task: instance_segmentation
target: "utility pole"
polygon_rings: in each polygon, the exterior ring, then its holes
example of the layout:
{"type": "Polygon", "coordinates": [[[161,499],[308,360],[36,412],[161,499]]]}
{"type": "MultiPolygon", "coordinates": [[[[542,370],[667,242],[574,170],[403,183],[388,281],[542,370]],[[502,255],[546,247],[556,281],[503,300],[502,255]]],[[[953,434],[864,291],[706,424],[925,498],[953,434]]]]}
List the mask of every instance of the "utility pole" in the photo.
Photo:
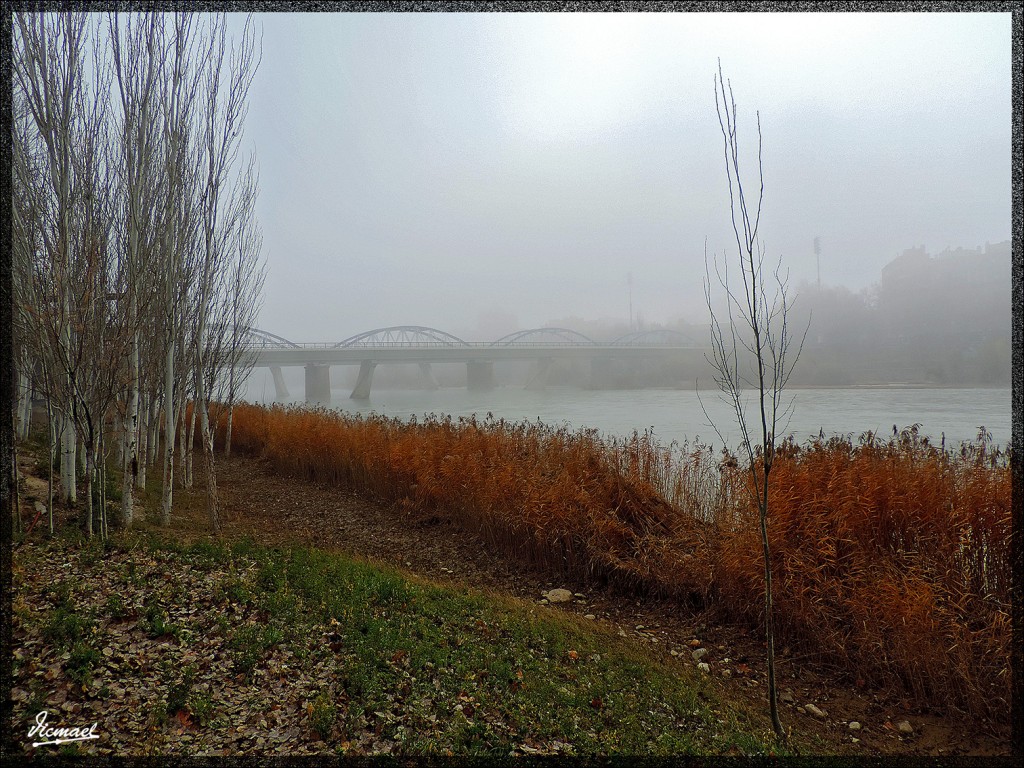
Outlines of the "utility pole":
{"type": "Polygon", "coordinates": [[[816,257],[817,277],[817,287],[820,292],[821,288],[820,267],[820,253],[821,251],[820,236],[816,236],[813,241],[814,251],[816,257]]]}
{"type": "Polygon", "coordinates": [[[633,323],[632,293],[632,273],[628,271],[627,276],[629,302],[629,331],[632,332],[634,328],[633,323]]]}

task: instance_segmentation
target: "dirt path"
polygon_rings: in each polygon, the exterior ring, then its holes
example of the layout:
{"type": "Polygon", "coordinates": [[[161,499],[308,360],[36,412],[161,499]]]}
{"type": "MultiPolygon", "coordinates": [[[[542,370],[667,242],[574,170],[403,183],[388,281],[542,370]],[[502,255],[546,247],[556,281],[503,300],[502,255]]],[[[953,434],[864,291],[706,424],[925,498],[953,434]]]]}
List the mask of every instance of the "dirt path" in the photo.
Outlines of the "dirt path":
{"type": "MultiPolygon", "coordinates": [[[[726,697],[742,697],[763,706],[767,695],[763,642],[734,627],[717,625],[709,614],[688,614],[679,604],[632,597],[604,588],[565,579],[488,551],[479,539],[440,517],[417,522],[398,509],[376,503],[339,489],[318,486],[275,475],[264,461],[235,457],[218,463],[218,483],[227,539],[246,536],[269,545],[307,544],[373,559],[439,582],[498,592],[538,602],[548,589],[563,587],[576,594],[573,600],[554,606],[617,627],[620,634],[650,645],[681,664],[694,665],[693,651],[705,649],[702,659],[726,697]]],[[[886,692],[860,689],[837,673],[791,656],[783,644],[777,662],[783,724],[801,734],[818,736],[825,752],[870,755],[1009,755],[1011,729],[918,711],[886,692]],[[810,704],[824,712],[824,718],[806,706],[810,704]],[[905,720],[912,731],[900,731],[905,720]]],[[[194,504],[188,520],[171,518],[175,527],[206,535],[201,504],[194,504]]],[[[31,496],[22,499],[24,510],[33,508],[31,496]]]]}

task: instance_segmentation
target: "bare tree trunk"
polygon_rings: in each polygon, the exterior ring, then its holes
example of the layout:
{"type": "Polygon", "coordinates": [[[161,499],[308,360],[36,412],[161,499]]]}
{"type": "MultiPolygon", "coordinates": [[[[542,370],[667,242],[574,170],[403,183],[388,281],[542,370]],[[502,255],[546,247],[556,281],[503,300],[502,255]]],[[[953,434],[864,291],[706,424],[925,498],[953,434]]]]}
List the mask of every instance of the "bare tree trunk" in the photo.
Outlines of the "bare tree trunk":
{"type": "Polygon", "coordinates": [[[53,503],[53,465],[56,453],[57,439],[56,428],[51,401],[48,395],[46,399],[49,440],[48,463],[48,499],[47,506],[49,522],[49,532],[52,537],[54,534],[53,503]]]}
{"type": "Polygon", "coordinates": [[[100,491],[100,514],[102,535],[105,540],[109,535],[107,523],[106,471],[107,451],[105,431],[101,428],[98,439],[98,447],[97,451],[98,457],[98,479],[100,491]]]}
{"type": "Polygon", "coordinates": [[[140,394],[140,418],[138,442],[138,473],[136,479],[136,488],[140,490],[145,490],[147,472],[146,459],[148,452],[149,420],[149,408],[148,395],[144,395],[140,394]]]}
{"type": "Polygon", "coordinates": [[[90,440],[86,448],[86,468],[85,472],[86,484],[86,534],[88,538],[92,538],[94,530],[93,480],[94,476],[92,439],[90,440]]]}
{"type": "Polygon", "coordinates": [[[16,418],[15,427],[18,440],[27,440],[30,431],[32,391],[31,378],[29,373],[30,367],[23,356],[22,367],[18,373],[18,394],[16,408],[16,418]]]}
{"type": "Polygon", "coordinates": [[[155,388],[149,397],[149,409],[147,419],[148,430],[147,445],[147,456],[146,463],[148,467],[154,465],[159,453],[159,430],[160,398],[155,388]]]}
{"type": "Polygon", "coordinates": [[[77,441],[73,421],[69,415],[60,411],[59,418],[61,425],[60,429],[61,441],[61,459],[60,463],[62,494],[62,498],[69,503],[77,503],[76,482],[76,455],[77,441]]]}
{"type": "Polygon", "coordinates": [[[174,451],[176,419],[174,388],[174,358],[175,346],[172,340],[167,346],[164,387],[165,398],[164,419],[164,452],[161,507],[161,524],[165,526],[169,525],[173,501],[174,451]]]}
{"type": "Polygon", "coordinates": [[[24,530],[22,518],[20,499],[20,488],[18,466],[18,459],[17,442],[15,441],[12,447],[12,458],[11,473],[14,491],[13,496],[13,507],[12,511],[15,528],[15,532],[20,533],[24,530]]]}
{"type": "Polygon", "coordinates": [[[213,435],[211,430],[207,408],[201,407],[200,412],[201,438],[203,442],[207,487],[207,507],[209,520],[214,533],[218,533],[221,527],[213,447],[213,435]]]}
{"type": "Polygon", "coordinates": [[[193,487],[193,464],[192,460],[195,437],[196,413],[196,406],[194,402],[188,415],[187,426],[184,436],[184,459],[185,469],[184,476],[185,488],[190,489],[193,487]]]}
{"type": "Polygon", "coordinates": [[[232,435],[233,415],[234,403],[233,399],[228,405],[227,423],[226,428],[225,446],[224,450],[225,458],[230,458],[231,452],[231,441],[232,435]]]}
{"type": "MultiPolygon", "coordinates": [[[[137,331],[133,336],[129,358],[129,393],[128,408],[124,426],[125,443],[122,490],[122,522],[127,529],[132,527],[134,514],[134,488],[138,472],[138,455],[137,446],[139,403],[138,379],[139,371],[139,347],[137,331]]],[[[133,318],[136,313],[130,309],[130,314],[133,318]]]]}

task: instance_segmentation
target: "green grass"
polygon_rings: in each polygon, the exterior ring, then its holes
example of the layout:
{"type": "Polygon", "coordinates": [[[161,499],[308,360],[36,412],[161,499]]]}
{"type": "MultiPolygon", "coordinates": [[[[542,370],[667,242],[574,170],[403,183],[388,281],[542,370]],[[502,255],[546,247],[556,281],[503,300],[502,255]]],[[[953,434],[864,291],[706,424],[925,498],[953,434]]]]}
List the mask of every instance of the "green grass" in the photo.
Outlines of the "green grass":
{"type": "MultiPolygon", "coordinates": [[[[347,556],[303,547],[276,550],[246,541],[230,544],[206,540],[187,545],[154,531],[117,533],[110,547],[144,553],[170,574],[182,566],[217,575],[201,598],[217,615],[201,630],[222,640],[240,688],[258,685],[260,670],[285,652],[297,676],[318,682],[303,703],[306,737],[342,754],[368,737],[400,744],[401,754],[503,758],[523,747],[572,755],[790,755],[773,741],[765,712],[736,710],[720,698],[712,682],[688,665],[572,614],[503,596],[447,586],[347,556]]],[[[128,605],[141,605],[137,626],[151,637],[172,636],[184,652],[192,641],[194,628],[184,619],[175,627],[159,605],[192,605],[196,595],[178,594],[174,578],[154,588],[135,567],[117,567],[119,598],[97,598],[100,612],[110,618],[129,615],[128,605]]],[[[85,684],[97,657],[89,638],[95,618],[74,612],[70,584],[59,583],[50,588],[51,611],[40,618],[47,641],[72,651],[68,665],[85,684]]],[[[209,694],[195,687],[203,672],[187,665],[164,668],[159,698],[151,703],[151,723],[163,729],[177,712],[186,711],[199,727],[216,731],[223,714],[209,694]]],[[[88,545],[54,544],[79,550],[88,545]]]]}
{"type": "Polygon", "coordinates": [[[243,557],[255,561],[256,567],[228,580],[220,597],[260,610],[266,621],[227,629],[237,671],[249,675],[278,644],[311,635],[323,637],[324,649],[334,654],[339,690],[323,689],[310,704],[310,728],[322,737],[334,732],[343,743],[370,728],[383,738],[401,740],[408,754],[429,754],[449,749],[457,754],[505,756],[519,744],[565,743],[574,754],[718,754],[733,749],[749,755],[778,751],[766,733],[754,733],[731,715],[722,720],[713,692],[687,665],[669,662],[573,616],[507,598],[437,586],[376,565],[311,548],[268,549],[243,540],[231,547],[203,542],[181,550],[182,556],[223,564],[243,557]]]}

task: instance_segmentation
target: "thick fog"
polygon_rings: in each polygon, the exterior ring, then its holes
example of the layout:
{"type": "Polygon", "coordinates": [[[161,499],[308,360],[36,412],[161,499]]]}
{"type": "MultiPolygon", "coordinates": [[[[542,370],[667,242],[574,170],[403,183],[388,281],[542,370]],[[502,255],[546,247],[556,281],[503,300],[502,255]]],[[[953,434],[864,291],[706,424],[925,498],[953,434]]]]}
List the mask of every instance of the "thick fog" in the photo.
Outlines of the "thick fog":
{"type": "Polygon", "coordinates": [[[765,189],[761,233],[768,258],[782,257],[794,285],[818,281],[813,238],[820,238],[820,281],[857,292],[880,282],[883,268],[909,247],[973,249],[1010,238],[1010,13],[852,14],[280,14],[261,14],[263,57],[253,88],[245,135],[257,152],[262,177],[258,211],[268,272],[259,327],[296,341],[334,341],[384,325],[428,325],[477,341],[567,318],[628,324],[631,311],[649,323],[704,322],[704,252],[724,254],[732,244],[723,153],[712,82],[720,59],[739,108],[749,185],[756,179],[756,110],[761,116],[765,189]]]}

